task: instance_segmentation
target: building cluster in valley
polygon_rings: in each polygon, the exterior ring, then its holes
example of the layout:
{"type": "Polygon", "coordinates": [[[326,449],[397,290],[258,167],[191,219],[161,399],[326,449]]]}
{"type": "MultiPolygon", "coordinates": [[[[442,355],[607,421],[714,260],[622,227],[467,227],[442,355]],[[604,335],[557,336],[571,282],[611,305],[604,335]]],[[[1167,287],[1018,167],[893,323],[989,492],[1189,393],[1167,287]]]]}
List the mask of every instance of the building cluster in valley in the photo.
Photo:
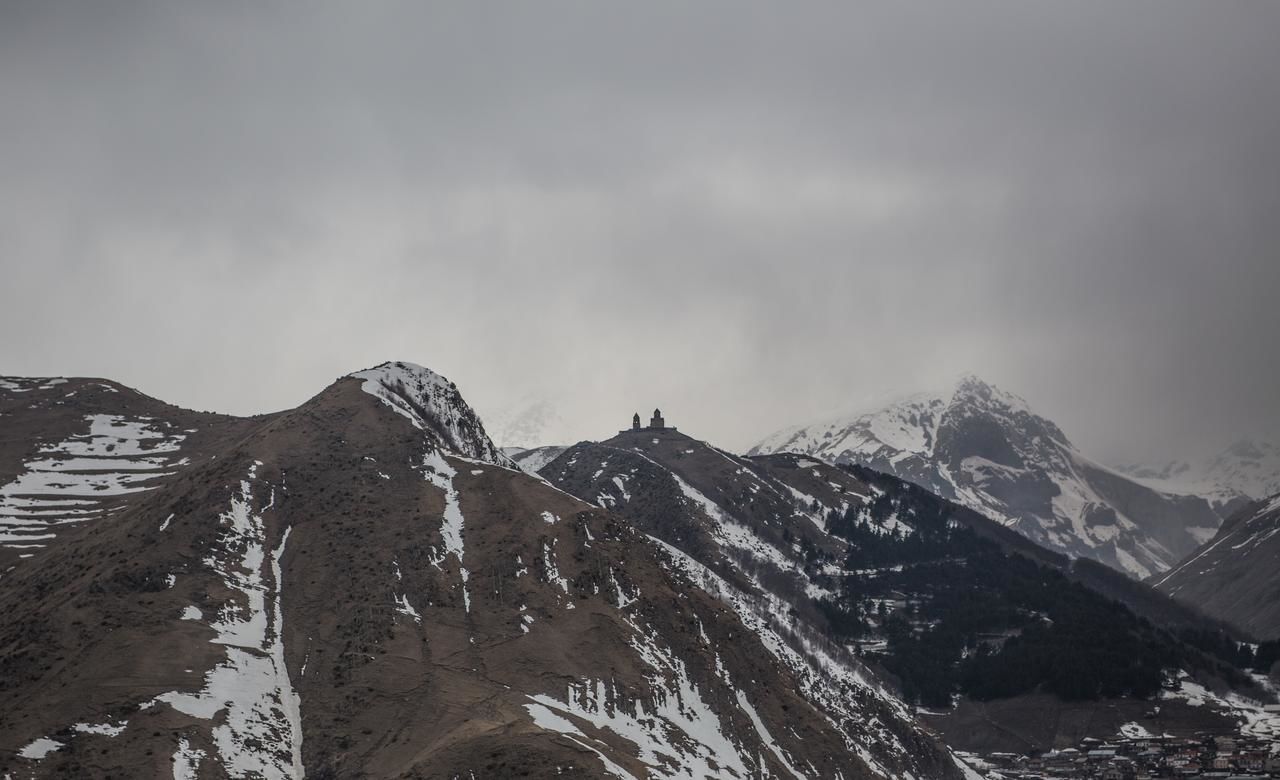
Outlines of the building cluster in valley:
{"type": "Polygon", "coordinates": [[[1092,780],[1154,780],[1158,778],[1219,778],[1223,780],[1243,780],[1247,778],[1280,778],[1280,754],[1272,741],[1242,735],[1182,737],[1143,735],[1123,737],[1104,741],[1086,737],[1078,746],[1034,755],[1000,752],[985,755],[963,754],[964,760],[993,780],[1055,780],[1059,778],[1088,778],[1092,780]]]}

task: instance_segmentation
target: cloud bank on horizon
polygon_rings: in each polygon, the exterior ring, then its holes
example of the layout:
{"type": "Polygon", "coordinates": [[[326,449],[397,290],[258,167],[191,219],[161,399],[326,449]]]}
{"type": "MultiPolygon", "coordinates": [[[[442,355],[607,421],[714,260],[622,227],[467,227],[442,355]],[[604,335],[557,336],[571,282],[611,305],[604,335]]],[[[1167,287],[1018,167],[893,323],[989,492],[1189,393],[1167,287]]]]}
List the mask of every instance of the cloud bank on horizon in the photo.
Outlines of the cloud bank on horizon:
{"type": "Polygon", "coordinates": [[[1116,461],[1187,456],[1243,435],[1279,438],[1280,188],[1274,140],[1280,137],[1280,5],[1175,3],[837,3],[455,4],[63,4],[15,2],[0,8],[0,95],[6,108],[0,158],[0,373],[106,375],[182,405],[248,414],[294,405],[340,374],[393,358],[423,363],[454,379],[477,408],[497,416],[546,397],[562,409],[556,440],[602,437],[659,404],[683,430],[740,448],[777,428],[972,372],[1024,396],[1088,451],[1116,461]]]}

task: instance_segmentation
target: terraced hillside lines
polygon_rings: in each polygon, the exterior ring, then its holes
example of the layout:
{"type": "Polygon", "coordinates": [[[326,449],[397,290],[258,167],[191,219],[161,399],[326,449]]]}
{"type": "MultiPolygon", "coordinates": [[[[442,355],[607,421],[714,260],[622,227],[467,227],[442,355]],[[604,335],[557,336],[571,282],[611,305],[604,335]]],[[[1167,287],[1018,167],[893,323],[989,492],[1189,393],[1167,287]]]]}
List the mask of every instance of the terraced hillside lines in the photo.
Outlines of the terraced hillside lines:
{"type": "MultiPolygon", "coordinates": [[[[78,535],[95,533],[167,486],[183,479],[191,464],[204,461],[258,427],[271,417],[239,418],[178,408],[111,381],[85,378],[29,379],[0,377],[0,577],[8,576],[15,568],[37,560],[41,553],[78,535]]],[[[167,508],[153,520],[157,526],[170,518],[173,508],[167,508]]]]}
{"type": "Polygon", "coordinates": [[[0,546],[22,551],[18,557],[28,557],[55,537],[61,526],[91,522],[126,508],[132,495],[153,489],[161,478],[170,476],[187,462],[180,455],[186,434],[157,419],[98,414],[85,417],[87,431],[52,444],[39,445],[36,457],[25,462],[23,471],[0,489],[0,546]]]}

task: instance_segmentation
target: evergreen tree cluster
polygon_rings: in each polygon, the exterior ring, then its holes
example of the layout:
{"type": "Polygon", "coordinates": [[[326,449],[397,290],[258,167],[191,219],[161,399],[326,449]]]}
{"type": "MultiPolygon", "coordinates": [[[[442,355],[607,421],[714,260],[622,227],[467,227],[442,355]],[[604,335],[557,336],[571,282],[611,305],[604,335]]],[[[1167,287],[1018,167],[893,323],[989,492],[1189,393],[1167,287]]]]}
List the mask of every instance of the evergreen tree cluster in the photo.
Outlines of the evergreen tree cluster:
{"type": "Polygon", "coordinates": [[[1185,628],[1178,631],[1178,637],[1184,642],[1205,652],[1226,660],[1241,669],[1249,669],[1261,673],[1268,673],[1280,659],[1280,640],[1264,642],[1256,645],[1238,642],[1219,631],[1185,628]]]}
{"type": "Polygon", "coordinates": [[[1150,697],[1159,691],[1166,669],[1205,669],[1235,682],[1244,680],[1238,670],[1276,659],[1277,649],[1263,645],[1256,651],[1219,632],[1204,630],[1178,636],[1137,616],[1126,607],[1070,579],[1061,571],[1010,551],[952,520],[953,506],[923,492],[886,491],[868,504],[830,515],[827,529],[850,543],[844,569],[854,573],[842,578],[838,595],[819,604],[835,632],[847,638],[883,637],[888,642],[880,662],[899,679],[906,700],[932,707],[947,707],[958,692],[983,701],[1043,690],[1069,701],[1121,696],[1150,697]]]}

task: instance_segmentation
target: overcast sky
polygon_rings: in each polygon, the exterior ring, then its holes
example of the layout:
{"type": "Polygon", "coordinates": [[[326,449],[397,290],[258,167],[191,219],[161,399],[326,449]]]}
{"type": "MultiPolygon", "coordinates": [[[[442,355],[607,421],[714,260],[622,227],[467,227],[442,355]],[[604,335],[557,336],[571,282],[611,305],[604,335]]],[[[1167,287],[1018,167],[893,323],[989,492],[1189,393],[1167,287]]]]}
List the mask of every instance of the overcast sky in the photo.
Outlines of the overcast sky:
{"type": "Polygon", "coordinates": [[[1193,455],[1244,435],[1280,439],[1280,2],[728,3],[247,2],[63,3],[4,1],[0,18],[0,374],[107,376],[184,406],[246,414],[295,406],[342,374],[388,359],[414,360],[444,373],[488,419],[545,398],[559,411],[547,439],[602,438],[657,405],[686,432],[741,449],[775,429],[974,373],[1025,397],[1087,451],[1112,462],[1193,455]]]}

